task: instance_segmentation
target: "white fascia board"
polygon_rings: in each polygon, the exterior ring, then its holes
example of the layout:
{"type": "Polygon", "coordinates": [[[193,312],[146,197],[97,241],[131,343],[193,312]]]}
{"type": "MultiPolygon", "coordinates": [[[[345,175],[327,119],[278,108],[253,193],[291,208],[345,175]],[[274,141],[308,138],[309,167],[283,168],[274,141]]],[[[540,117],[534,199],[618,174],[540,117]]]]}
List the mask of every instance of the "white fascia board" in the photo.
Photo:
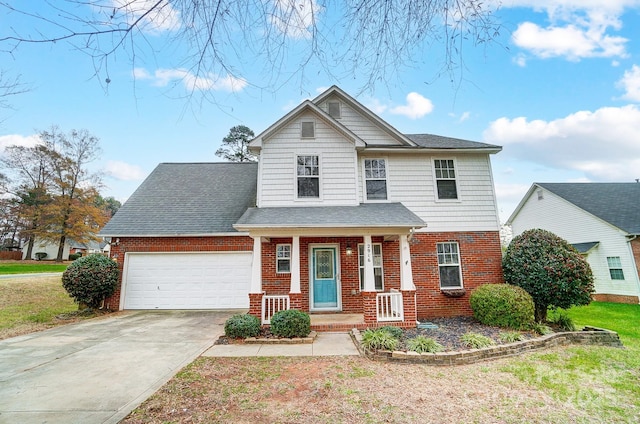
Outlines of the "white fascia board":
{"type": "Polygon", "coordinates": [[[249,236],[249,232],[243,232],[240,231],[236,232],[214,233],[185,233],[165,234],[167,233],[159,234],[136,234],[114,233],[101,233],[97,235],[100,237],[112,237],[110,238],[118,237],[153,238],[184,237],[244,237],[249,236]]]}

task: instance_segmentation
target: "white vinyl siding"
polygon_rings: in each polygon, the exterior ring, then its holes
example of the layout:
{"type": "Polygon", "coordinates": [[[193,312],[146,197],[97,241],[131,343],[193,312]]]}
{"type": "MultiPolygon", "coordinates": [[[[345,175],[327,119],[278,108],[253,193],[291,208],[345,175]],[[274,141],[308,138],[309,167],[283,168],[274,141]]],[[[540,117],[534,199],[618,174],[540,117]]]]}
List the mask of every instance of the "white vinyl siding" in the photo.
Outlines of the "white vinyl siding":
{"type": "Polygon", "coordinates": [[[615,227],[584,211],[547,190],[543,190],[542,199],[538,199],[537,191],[533,193],[525,203],[512,223],[513,235],[517,235],[528,229],[541,228],[550,231],[571,243],[599,242],[598,246],[592,249],[586,257],[594,274],[596,293],[636,296],[640,295],[638,288],[640,282],[634,269],[628,241],[624,233],[615,227]],[[607,257],[620,257],[622,266],[622,271],[626,280],[612,280],[608,266],[607,257]]]}

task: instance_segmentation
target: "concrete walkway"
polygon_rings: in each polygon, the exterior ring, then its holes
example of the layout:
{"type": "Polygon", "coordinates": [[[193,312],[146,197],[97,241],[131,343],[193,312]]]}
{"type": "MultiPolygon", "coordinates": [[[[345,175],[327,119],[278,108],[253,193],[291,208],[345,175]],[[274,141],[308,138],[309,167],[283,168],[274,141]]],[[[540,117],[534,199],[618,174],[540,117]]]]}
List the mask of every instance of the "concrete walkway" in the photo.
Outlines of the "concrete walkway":
{"type": "Polygon", "coordinates": [[[0,423],[117,423],[170,379],[181,369],[209,348],[224,333],[223,324],[234,312],[192,311],[163,311],[130,313],[68,325],[45,331],[0,341],[0,423]]]}
{"type": "Polygon", "coordinates": [[[307,344],[244,344],[214,345],[201,355],[203,356],[214,357],[230,357],[283,356],[351,356],[360,355],[349,334],[345,333],[324,333],[319,333],[313,343],[307,344]]]}

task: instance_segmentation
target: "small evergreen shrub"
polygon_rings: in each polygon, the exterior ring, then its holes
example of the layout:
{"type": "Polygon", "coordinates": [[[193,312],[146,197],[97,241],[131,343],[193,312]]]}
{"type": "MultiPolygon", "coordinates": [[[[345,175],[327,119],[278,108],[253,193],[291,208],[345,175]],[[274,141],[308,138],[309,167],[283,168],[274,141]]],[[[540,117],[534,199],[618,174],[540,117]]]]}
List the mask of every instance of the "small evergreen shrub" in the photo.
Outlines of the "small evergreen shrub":
{"type": "Polygon", "coordinates": [[[238,314],[229,318],[225,323],[224,329],[226,337],[237,338],[245,338],[257,336],[260,332],[261,324],[258,318],[249,314],[238,314]]]}
{"type": "Polygon", "coordinates": [[[374,330],[368,329],[362,333],[362,343],[365,348],[371,350],[388,350],[392,351],[396,349],[399,344],[399,340],[395,338],[392,334],[387,331],[379,329],[374,330]]]}
{"type": "Polygon", "coordinates": [[[433,353],[440,352],[445,349],[442,345],[433,339],[422,335],[420,335],[408,340],[407,345],[408,350],[413,351],[419,353],[433,353]]]}
{"type": "Polygon", "coordinates": [[[392,326],[386,326],[378,328],[381,331],[386,331],[391,334],[394,338],[399,339],[397,340],[401,339],[404,333],[402,329],[398,327],[392,326]]]}
{"type": "Polygon", "coordinates": [[[289,338],[300,337],[300,338],[308,336],[311,331],[309,314],[295,309],[289,309],[280,311],[274,314],[271,319],[271,332],[276,336],[289,338]]]}
{"type": "Polygon", "coordinates": [[[470,297],[470,304],[475,318],[482,323],[486,325],[496,326],[505,328],[522,329],[527,328],[534,320],[534,303],[531,296],[523,289],[514,285],[504,284],[486,284],[473,291],[470,297]]]}
{"type": "Polygon", "coordinates": [[[74,261],[82,257],[82,254],[80,253],[74,253],[69,255],[69,260],[74,261]]]}
{"type": "Polygon", "coordinates": [[[546,325],[543,324],[538,322],[535,322],[531,324],[530,329],[539,335],[545,335],[553,333],[552,329],[546,325]]]}
{"type": "Polygon", "coordinates": [[[488,337],[478,333],[469,332],[461,336],[461,340],[464,345],[469,348],[478,349],[490,346],[494,344],[493,340],[488,337]]]}
{"type": "Polygon", "coordinates": [[[560,330],[565,331],[576,331],[576,327],[573,321],[569,316],[566,311],[561,309],[557,309],[552,311],[550,318],[550,322],[556,325],[560,330]]]}
{"type": "Polygon", "coordinates": [[[99,254],[94,254],[79,259],[70,264],[64,272],[62,278],[62,284],[65,289],[77,303],[86,305],[92,308],[99,308],[103,300],[114,293],[118,282],[119,272],[117,263],[111,259],[99,254]]]}
{"type": "Polygon", "coordinates": [[[504,343],[512,343],[523,340],[523,337],[521,333],[513,331],[509,332],[504,332],[500,333],[499,338],[500,336],[500,341],[504,343]]]}
{"type": "Polygon", "coordinates": [[[45,252],[36,252],[34,255],[36,259],[37,260],[39,261],[44,259],[49,255],[45,252]]]}

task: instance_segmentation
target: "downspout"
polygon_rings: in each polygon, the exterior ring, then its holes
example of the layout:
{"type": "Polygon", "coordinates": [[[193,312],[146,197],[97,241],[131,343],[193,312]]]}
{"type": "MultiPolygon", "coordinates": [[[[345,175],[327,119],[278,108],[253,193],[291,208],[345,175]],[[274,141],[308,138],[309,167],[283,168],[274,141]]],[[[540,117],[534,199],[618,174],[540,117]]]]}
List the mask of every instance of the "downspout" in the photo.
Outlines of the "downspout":
{"type": "Polygon", "coordinates": [[[632,243],[638,236],[639,235],[629,235],[628,238],[628,244],[630,253],[632,260],[632,265],[635,272],[634,276],[636,280],[636,284],[638,287],[638,294],[639,304],[640,302],[640,274],[638,273],[638,269],[635,258],[633,250],[632,243]]]}

